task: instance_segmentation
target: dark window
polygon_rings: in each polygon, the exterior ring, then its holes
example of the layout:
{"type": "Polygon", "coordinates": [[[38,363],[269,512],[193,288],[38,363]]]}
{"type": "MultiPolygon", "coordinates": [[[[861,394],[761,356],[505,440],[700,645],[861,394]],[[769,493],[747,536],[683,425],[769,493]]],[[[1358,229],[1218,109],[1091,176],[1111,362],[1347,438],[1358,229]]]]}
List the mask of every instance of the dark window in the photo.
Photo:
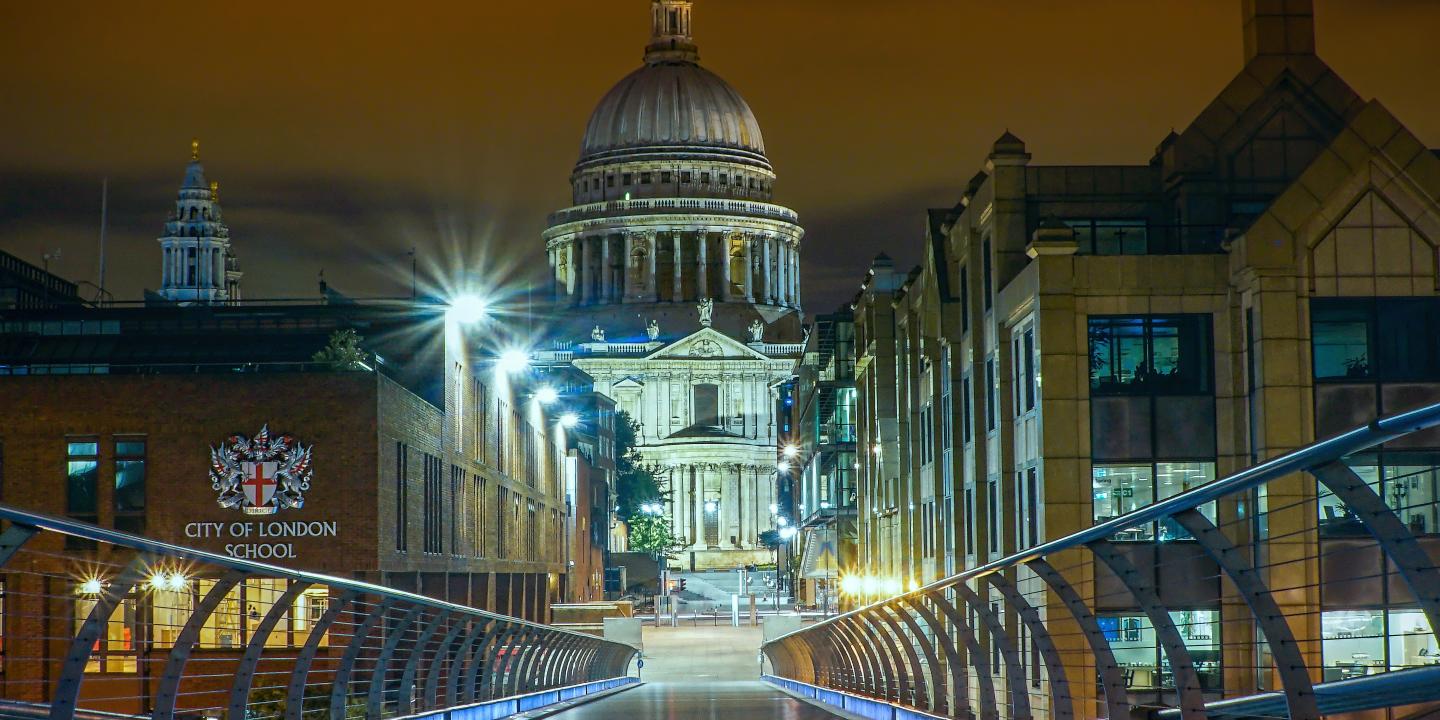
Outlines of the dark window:
{"type": "Polygon", "coordinates": [[[442,511],[444,503],[441,478],[441,461],[436,457],[426,454],[424,460],[423,510],[424,552],[430,554],[437,554],[443,552],[443,534],[442,511]]]}
{"type": "Polygon", "coordinates": [[[1314,377],[1318,380],[1369,378],[1375,374],[1371,364],[1372,324],[1372,311],[1369,302],[1339,304],[1315,300],[1312,311],[1312,326],[1314,377]]]}
{"type": "Polygon", "coordinates": [[[146,507],[146,442],[142,439],[124,439],[115,441],[114,503],[116,528],[125,532],[140,533],[144,531],[144,518],[146,507]]]}
{"type": "Polygon", "coordinates": [[[1382,381],[1407,382],[1440,380],[1440,298],[1381,298],[1315,299],[1311,303],[1314,367],[1315,379],[1320,380],[1348,380],[1376,378],[1382,381]]]}
{"type": "Polygon", "coordinates": [[[960,268],[960,290],[962,333],[969,333],[970,317],[970,304],[968,274],[968,266],[962,265],[960,268]]]}
{"type": "Polygon", "coordinates": [[[1161,394],[1209,394],[1211,390],[1213,356],[1210,349],[1210,315],[1197,314],[1174,316],[1091,316],[1089,320],[1089,357],[1091,390],[1093,394],[1134,395],[1161,394]]]}
{"type": "Polygon", "coordinates": [[[961,400],[962,412],[961,420],[962,430],[962,443],[969,444],[972,440],[972,413],[971,384],[969,376],[962,377],[962,396],[961,400]]]}
{"type": "Polygon", "coordinates": [[[999,516],[999,484],[993,480],[988,483],[987,490],[987,533],[989,545],[987,549],[987,553],[994,553],[999,551],[999,531],[1000,527],[999,516]]]}
{"type": "Polygon", "coordinates": [[[1039,499],[1038,478],[1037,468],[1031,467],[1025,470],[1025,485],[1024,490],[1026,495],[1027,513],[1026,530],[1028,534],[1028,546],[1033,547],[1039,544],[1039,528],[1040,522],[1038,497],[1039,499]]]}
{"type": "Polygon", "coordinates": [[[1035,407],[1036,382],[1034,350],[1034,328],[1025,329],[1022,353],[1022,361],[1024,369],[1024,406],[1027,412],[1035,407]]]}
{"type": "Polygon", "coordinates": [[[688,184],[692,182],[692,173],[689,171],[682,171],[680,174],[680,182],[683,184],[688,184]]]}
{"type": "Polygon", "coordinates": [[[716,427],[720,426],[719,417],[718,386],[713,384],[696,384],[693,389],[694,411],[694,426],[716,427]]]}
{"type": "Polygon", "coordinates": [[[396,472],[395,476],[396,498],[395,526],[396,542],[396,549],[401,552],[408,551],[408,484],[407,480],[408,460],[408,448],[407,444],[396,442],[396,472]]]}
{"type": "Polygon", "coordinates": [[[668,184],[672,183],[673,179],[673,174],[669,171],[665,171],[661,173],[661,184],[668,184]]]}
{"type": "Polygon", "coordinates": [[[1111,255],[1141,255],[1148,253],[1148,222],[1143,219],[1117,219],[1111,220],[1089,219],[1068,219],[1063,221],[1074,230],[1078,247],[1077,254],[1111,255]]]}
{"type": "Polygon", "coordinates": [[[721,185],[729,185],[729,177],[726,173],[721,173],[718,177],[718,183],[721,185]]]}
{"type": "Polygon", "coordinates": [[[612,175],[607,175],[606,178],[607,187],[611,187],[611,188],[615,187],[615,177],[612,173],[612,175]]]}
{"type": "Polygon", "coordinates": [[[975,513],[974,492],[973,488],[965,488],[964,493],[965,510],[967,518],[967,521],[963,523],[964,527],[964,540],[965,546],[964,550],[967,555],[975,553],[974,542],[975,513]]]}
{"type": "Polygon", "coordinates": [[[633,174],[629,173],[622,173],[622,185],[627,186],[632,185],[633,181],[633,174]]]}
{"type": "Polygon", "coordinates": [[[987,395],[986,402],[986,431],[995,431],[997,419],[997,409],[999,394],[996,379],[994,358],[987,358],[985,366],[987,395]]]}
{"type": "Polygon", "coordinates": [[[701,184],[709,184],[711,176],[709,172],[701,172],[700,176],[700,180],[701,184]]]}
{"type": "Polygon", "coordinates": [[[653,176],[651,172],[644,172],[640,174],[640,178],[641,184],[647,185],[652,184],[652,180],[653,176]]]}
{"type": "Polygon", "coordinates": [[[1440,301],[1428,298],[1383,298],[1376,301],[1376,314],[1378,318],[1378,330],[1375,336],[1381,379],[1395,381],[1426,381],[1440,379],[1440,301]]]}
{"type": "Polygon", "coordinates": [[[983,239],[982,248],[983,282],[983,306],[986,311],[990,310],[992,306],[993,280],[992,276],[993,272],[993,261],[991,255],[991,239],[987,236],[983,239]]]}

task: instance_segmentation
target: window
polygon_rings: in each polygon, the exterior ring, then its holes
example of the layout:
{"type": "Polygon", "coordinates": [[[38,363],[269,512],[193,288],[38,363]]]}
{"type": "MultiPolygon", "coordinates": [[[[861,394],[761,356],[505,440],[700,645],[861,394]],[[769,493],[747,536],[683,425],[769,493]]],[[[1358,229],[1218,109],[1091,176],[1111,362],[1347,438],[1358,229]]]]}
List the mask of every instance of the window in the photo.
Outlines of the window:
{"type": "Polygon", "coordinates": [[[395,520],[396,550],[400,552],[407,552],[408,545],[408,445],[396,442],[396,472],[395,476],[396,502],[395,520]]]}
{"type": "MultiPolygon", "coordinates": [[[[1142,464],[1095,464],[1092,469],[1092,507],[1094,523],[1099,524],[1138,510],[1155,502],[1215,480],[1215,466],[1213,462],[1159,462],[1142,464]]],[[[1148,541],[1156,538],[1156,528],[1152,522],[1120,530],[1110,539],[1118,541],[1148,541]]],[[[1163,541],[1186,539],[1190,536],[1173,521],[1167,520],[1160,524],[1159,539],[1163,541]]],[[[1215,504],[1211,502],[1202,506],[1199,511],[1212,522],[1215,522],[1215,504]]]]}
{"type": "Polygon", "coordinates": [[[993,282],[993,261],[991,255],[991,238],[987,235],[984,239],[982,245],[983,289],[983,306],[986,311],[990,310],[992,306],[993,282]]]}
{"type": "Polygon", "coordinates": [[[720,425],[718,413],[719,412],[718,385],[712,384],[698,384],[693,387],[693,422],[694,426],[716,427],[720,425]]]}
{"type": "Polygon", "coordinates": [[[1091,392],[1095,394],[1132,395],[1161,394],[1207,394],[1211,392],[1212,364],[1209,315],[1198,314],[1175,316],[1091,316],[1089,320],[1089,355],[1091,392]]]}
{"type": "Polygon", "coordinates": [[[988,544],[987,553],[994,554],[1000,551],[999,542],[999,483],[993,480],[988,483],[987,492],[987,516],[988,544]]]}
{"type": "Polygon", "coordinates": [[[661,184],[670,184],[673,180],[673,176],[672,172],[668,171],[663,171],[661,174],[661,184]]]}
{"type": "Polygon", "coordinates": [[[1036,396],[1036,380],[1034,330],[1033,326],[1025,329],[1022,348],[1021,361],[1023,368],[1024,407],[1027,412],[1034,409],[1036,396]]]}
{"type": "Polygon", "coordinates": [[[961,314],[961,325],[962,335],[969,332],[970,320],[970,306],[968,265],[961,265],[959,271],[961,314]]]}
{"type": "Polygon", "coordinates": [[[642,172],[640,175],[640,180],[641,184],[647,185],[652,184],[652,179],[653,175],[649,172],[642,172]]]}
{"type": "Polygon", "coordinates": [[[440,459],[424,453],[423,521],[424,553],[437,554],[443,552],[443,535],[442,510],[444,503],[440,459]]]}
{"type": "Polygon", "coordinates": [[[706,185],[710,184],[710,172],[701,172],[700,177],[700,183],[706,185]]]}
{"type": "Polygon", "coordinates": [[[146,507],[146,442],[142,439],[124,439],[115,441],[114,502],[116,529],[139,534],[144,532],[144,518],[146,507]]]}
{"type": "Polygon", "coordinates": [[[149,588],[151,613],[152,640],[158,647],[168,647],[173,646],[184,626],[196,608],[197,602],[194,588],[192,583],[178,589],[166,587],[149,588]]]}
{"type": "MultiPolygon", "coordinates": [[[[1141,615],[1110,615],[1098,617],[1097,622],[1115,657],[1124,677],[1127,688],[1137,690],[1174,689],[1174,679],[1164,652],[1158,645],[1156,635],[1148,617],[1141,615]]],[[[1211,609],[1169,611],[1170,619],[1177,629],[1194,664],[1202,690],[1219,689],[1221,680],[1219,611],[1211,609]]]]}
{"type": "Polygon", "coordinates": [[[975,538],[974,534],[975,520],[975,512],[974,489],[967,487],[964,491],[965,512],[967,516],[967,520],[964,524],[964,535],[965,553],[972,556],[975,552],[975,538]]]}
{"type": "Polygon", "coordinates": [[[629,186],[633,184],[633,173],[623,173],[622,176],[622,182],[621,180],[623,186],[629,186]]]}
{"type": "MultiPolygon", "coordinates": [[[[1347,462],[1351,469],[1378,494],[1414,535],[1440,534],[1440,453],[1383,451],[1366,455],[1352,456],[1347,462]]],[[[1318,487],[1319,532],[1322,537],[1370,537],[1354,512],[1323,486],[1318,487]]]]}
{"type": "MultiPolygon", "coordinates": [[[[85,669],[86,673],[133,673],[137,671],[136,639],[137,617],[137,603],[133,594],[122,599],[114,608],[93,648],[85,669]]],[[[99,595],[81,593],[75,597],[73,631],[78,633],[98,603],[99,595]]]]}
{"type": "MultiPolygon", "coordinates": [[[[98,521],[98,442],[91,440],[67,442],[67,453],[66,512],[71,518],[93,524],[98,521]]],[[[67,547],[78,547],[72,543],[67,539],[67,547]]]]}
{"type": "Polygon", "coordinates": [[[682,171],[680,174],[680,182],[683,184],[690,184],[692,181],[692,173],[689,171],[682,171]]]}
{"type": "Polygon", "coordinates": [[[962,434],[962,442],[968,445],[972,440],[972,411],[971,384],[969,376],[962,376],[962,385],[961,402],[962,410],[961,414],[962,434]]]}
{"type": "Polygon", "coordinates": [[[990,432],[996,430],[998,400],[999,396],[997,385],[994,358],[987,358],[985,366],[987,394],[986,403],[986,430],[990,432]]]}
{"type": "Polygon", "coordinates": [[[718,177],[718,184],[726,187],[729,183],[729,176],[725,173],[720,173],[718,177]]]}
{"type": "Polygon", "coordinates": [[[611,188],[615,187],[615,177],[612,173],[612,175],[606,175],[606,181],[607,187],[611,188]]]}
{"type": "MultiPolygon", "coordinates": [[[[225,596],[206,620],[200,631],[200,647],[212,649],[234,649],[242,646],[242,599],[243,585],[237,584],[225,596]]],[[[200,579],[197,583],[198,597],[206,597],[213,587],[216,581],[209,579],[200,579]]]]}
{"type": "Polygon", "coordinates": [[[1063,221],[1074,230],[1079,254],[1092,255],[1139,255],[1148,253],[1148,225],[1146,219],[1115,219],[1111,220],[1091,219],[1068,219],[1063,221]]]}
{"type": "Polygon", "coordinates": [[[1365,378],[1377,378],[1382,381],[1440,381],[1440,298],[1346,298],[1311,300],[1314,371],[1316,380],[1349,381],[1365,378]]]}
{"type": "Polygon", "coordinates": [[[1039,544],[1039,531],[1041,522],[1039,505],[1038,471],[1036,467],[1030,467],[1025,470],[1024,492],[1026,501],[1026,519],[1024,531],[1028,537],[1021,540],[1027,542],[1027,547],[1033,547],[1039,544]]]}

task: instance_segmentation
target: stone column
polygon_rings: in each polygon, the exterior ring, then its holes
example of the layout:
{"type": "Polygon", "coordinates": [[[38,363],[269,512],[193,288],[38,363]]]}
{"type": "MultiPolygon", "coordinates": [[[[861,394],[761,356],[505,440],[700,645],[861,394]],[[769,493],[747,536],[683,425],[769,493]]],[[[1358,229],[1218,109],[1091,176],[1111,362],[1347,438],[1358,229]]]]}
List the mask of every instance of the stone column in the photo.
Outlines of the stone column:
{"type": "Polygon", "coordinates": [[[620,296],[622,302],[631,302],[635,290],[632,286],[631,280],[632,274],[633,234],[628,232],[624,234],[623,245],[624,256],[622,263],[622,269],[620,285],[620,296]]]}
{"type": "Polygon", "coordinates": [[[791,262],[792,269],[791,278],[790,298],[792,306],[799,308],[801,304],[800,295],[800,249],[797,241],[792,245],[791,262]]]}
{"type": "Polygon", "coordinates": [[[729,299],[733,296],[731,290],[731,250],[732,234],[724,231],[721,235],[721,287],[719,288],[718,299],[722,301],[729,299]]]}
{"type": "Polygon", "coordinates": [[[745,300],[750,302],[754,297],[754,240],[749,234],[741,236],[744,248],[745,263],[745,274],[743,286],[745,300]]]}
{"type": "Polygon", "coordinates": [[[608,303],[612,298],[612,276],[610,254],[610,235],[602,235],[599,239],[601,243],[600,261],[602,302],[608,303]]]}
{"type": "Polygon", "coordinates": [[[697,254],[696,265],[697,269],[696,286],[697,299],[709,297],[708,288],[707,253],[708,232],[702,230],[697,233],[697,254]]]}
{"type": "Polygon", "coordinates": [[[706,495],[705,487],[706,471],[697,466],[694,471],[695,477],[694,507],[696,515],[696,527],[695,543],[698,549],[708,549],[705,530],[708,520],[704,506],[706,495]]]}
{"type": "Polygon", "coordinates": [[[723,546],[727,548],[735,548],[744,539],[740,531],[740,519],[743,509],[743,500],[740,491],[739,475],[736,469],[732,467],[726,467],[721,475],[723,484],[722,491],[722,505],[725,521],[722,525],[721,541],[723,546]],[[730,542],[733,535],[734,543],[730,542]]]}
{"type": "Polygon", "coordinates": [[[778,253],[777,268],[779,280],[777,290],[777,303],[783,306],[788,305],[789,263],[789,253],[788,246],[783,238],[778,238],[776,244],[778,253]]]}
{"type": "Polygon", "coordinates": [[[578,239],[572,237],[565,244],[562,251],[567,258],[567,269],[564,281],[568,297],[572,302],[578,297],[579,291],[576,280],[577,272],[578,254],[576,250],[578,239]]]}
{"type": "Polygon", "coordinates": [[[593,270],[587,247],[588,243],[586,237],[576,237],[574,242],[578,250],[578,274],[580,287],[577,295],[581,304],[588,304],[591,300],[592,288],[591,277],[593,270]]]}
{"type": "Polygon", "coordinates": [[[658,281],[657,274],[658,234],[652,231],[647,231],[644,236],[646,241],[647,252],[648,270],[646,277],[646,295],[655,301],[659,301],[658,281]]]}
{"type": "Polygon", "coordinates": [[[684,300],[683,293],[682,233],[675,231],[671,232],[672,239],[674,263],[673,274],[673,288],[674,292],[673,299],[674,302],[680,302],[684,300]]]}

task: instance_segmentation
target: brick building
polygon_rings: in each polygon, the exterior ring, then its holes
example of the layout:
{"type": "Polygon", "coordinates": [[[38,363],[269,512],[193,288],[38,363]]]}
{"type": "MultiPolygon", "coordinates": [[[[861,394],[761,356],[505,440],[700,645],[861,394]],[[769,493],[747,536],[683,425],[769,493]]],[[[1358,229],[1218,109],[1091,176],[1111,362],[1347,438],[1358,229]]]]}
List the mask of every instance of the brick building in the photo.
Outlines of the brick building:
{"type": "MultiPolygon", "coordinates": [[[[489,359],[495,353],[479,345],[481,335],[446,319],[443,306],[407,303],[90,308],[0,311],[0,459],[0,502],[238,557],[364,580],[518,617],[545,622],[551,602],[589,597],[602,572],[588,541],[594,513],[587,496],[583,534],[567,535],[574,511],[567,497],[566,468],[585,480],[576,492],[605,477],[583,453],[567,451],[566,431],[556,420],[563,407],[542,408],[532,397],[523,374],[508,378],[489,359]],[[211,450],[239,436],[255,440],[264,427],[272,440],[284,435],[310,450],[310,481],[301,505],[260,515],[221,505],[211,479],[211,450]],[[366,362],[321,363],[310,360],[338,330],[355,330],[369,356],[366,362]],[[571,594],[572,558],[583,574],[571,594]]],[[[85,684],[86,690],[144,699],[144,691],[112,685],[141,682],[134,673],[167,652],[161,605],[127,604],[120,635],[102,644],[94,670],[114,681],[85,684]]],[[[85,602],[83,593],[57,600],[36,588],[8,587],[5,653],[38,658],[65,648],[25,647],[25,639],[54,634],[14,625],[30,617],[64,617],[85,602]]],[[[245,622],[227,627],[221,610],[200,649],[223,657],[244,645],[245,622]]],[[[47,538],[36,549],[65,555],[74,567],[107,560],[103,550],[47,538]]],[[[239,505],[276,505],[254,486],[278,484],[273,468],[260,465],[260,481],[247,476],[233,491],[248,495],[239,505]]],[[[234,606],[263,612],[278,589],[245,586],[235,591],[234,606]]],[[[192,607],[208,579],[197,575],[168,603],[192,607]]],[[[6,688],[28,687],[14,673],[39,672],[43,662],[8,667],[6,688]]],[[[598,523],[608,532],[604,501],[598,523]]]]}

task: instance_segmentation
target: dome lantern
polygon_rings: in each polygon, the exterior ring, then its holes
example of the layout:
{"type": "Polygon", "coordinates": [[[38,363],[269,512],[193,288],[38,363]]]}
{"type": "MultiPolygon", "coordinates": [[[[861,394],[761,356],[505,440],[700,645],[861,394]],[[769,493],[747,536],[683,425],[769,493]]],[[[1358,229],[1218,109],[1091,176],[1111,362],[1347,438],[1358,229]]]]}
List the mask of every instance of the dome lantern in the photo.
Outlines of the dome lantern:
{"type": "Polygon", "coordinates": [[[684,63],[698,63],[698,50],[693,40],[691,29],[692,1],[688,0],[652,0],[652,38],[646,49],[645,62],[649,65],[675,62],[684,63]]]}

